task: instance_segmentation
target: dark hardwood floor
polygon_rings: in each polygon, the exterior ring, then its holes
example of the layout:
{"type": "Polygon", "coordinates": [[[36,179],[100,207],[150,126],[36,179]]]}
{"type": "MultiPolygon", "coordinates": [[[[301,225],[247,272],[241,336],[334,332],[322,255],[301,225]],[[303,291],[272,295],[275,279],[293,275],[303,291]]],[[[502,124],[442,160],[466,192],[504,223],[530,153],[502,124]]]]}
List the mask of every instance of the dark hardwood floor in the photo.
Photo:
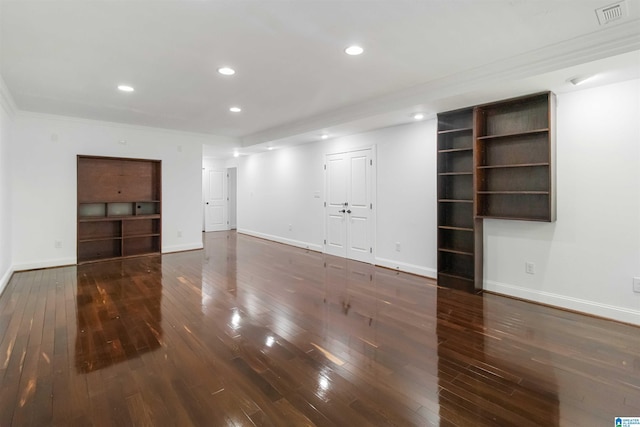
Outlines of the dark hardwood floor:
{"type": "Polygon", "coordinates": [[[205,233],[205,250],[16,273],[0,299],[0,426],[254,426],[428,426],[613,426],[614,416],[640,416],[640,328],[488,294],[473,295],[435,287],[435,281],[232,233],[205,233]]]}

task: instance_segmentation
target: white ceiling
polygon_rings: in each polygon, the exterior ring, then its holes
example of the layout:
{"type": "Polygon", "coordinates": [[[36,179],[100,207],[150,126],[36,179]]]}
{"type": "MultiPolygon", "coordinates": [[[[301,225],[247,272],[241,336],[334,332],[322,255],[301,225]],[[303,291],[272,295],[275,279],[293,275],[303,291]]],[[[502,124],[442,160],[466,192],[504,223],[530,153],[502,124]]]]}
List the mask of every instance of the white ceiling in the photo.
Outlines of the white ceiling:
{"type": "Polygon", "coordinates": [[[628,15],[601,27],[594,11],[613,0],[279,0],[57,1],[3,0],[0,4],[0,72],[18,108],[23,110],[179,130],[233,138],[246,152],[267,146],[300,143],[318,139],[323,132],[338,135],[406,122],[414,111],[436,112],[540,90],[571,90],[565,79],[579,74],[610,72],[596,84],[640,76],[640,0],[624,0],[628,15]],[[363,56],[345,56],[343,49],[354,42],[366,48],[363,56]],[[226,78],[215,71],[225,64],[237,69],[236,75],[226,78]],[[115,88],[124,82],[136,88],[134,93],[122,93],[115,88]],[[244,111],[235,114],[228,111],[231,105],[240,105],[244,111]]]}

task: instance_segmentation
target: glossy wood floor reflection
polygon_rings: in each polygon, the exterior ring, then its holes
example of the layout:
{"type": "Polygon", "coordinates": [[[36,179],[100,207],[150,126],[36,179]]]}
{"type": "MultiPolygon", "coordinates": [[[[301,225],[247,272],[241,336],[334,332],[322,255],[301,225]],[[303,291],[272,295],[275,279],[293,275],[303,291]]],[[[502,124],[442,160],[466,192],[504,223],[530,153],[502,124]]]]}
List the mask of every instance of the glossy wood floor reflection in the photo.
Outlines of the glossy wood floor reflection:
{"type": "Polygon", "coordinates": [[[430,280],[231,233],[206,233],[205,250],[70,267],[15,273],[0,300],[0,426],[368,426],[612,426],[614,416],[640,416],[640,328],[571,313],[489,294],[471,295],[439,288],[430,280]]]}

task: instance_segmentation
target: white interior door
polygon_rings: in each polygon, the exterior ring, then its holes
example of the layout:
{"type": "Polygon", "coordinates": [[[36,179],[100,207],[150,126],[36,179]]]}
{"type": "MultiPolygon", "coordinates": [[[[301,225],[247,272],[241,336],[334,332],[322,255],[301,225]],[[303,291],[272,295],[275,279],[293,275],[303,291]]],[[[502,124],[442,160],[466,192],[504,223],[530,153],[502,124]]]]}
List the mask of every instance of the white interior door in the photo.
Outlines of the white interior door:
{"type": "Polygon", "coordinates": [[[346,250],[347,246],[346,239],[346,207],[348,194],[346,186],[347,180],[347,171],[348,161],[345,153],[340,153],[327,156],[326,165],[326,204],[325,212],[326,218],[326,229],[325,252],[329,254],[342,257],[346,257],[346,250]]]}
{"type": "Polygon", "coordinates": [[[228,229],[227,218],[227,175],[226,170],[210,169],[205,169],[203,184],[204,190],[204,206],[205,228],[205,232],[214,231],[222,231],[228,229]]]}
{"type": "Polygon", "coordinates": [[[371,150],[349,153],[349,170],[347,186],[349,203],[347,207],[347,258],[368,262],[373,262],[373,253],[372,224],[371,175],[372,165],[371,150]]]}
{"type": "Polygon", "coordinates": [[[328,155],[326,160],[326,235],[325,252],[334,255],[365,262],[373,263],[373,203],[372,196],[373,166],[371,149],[328,155]]]}

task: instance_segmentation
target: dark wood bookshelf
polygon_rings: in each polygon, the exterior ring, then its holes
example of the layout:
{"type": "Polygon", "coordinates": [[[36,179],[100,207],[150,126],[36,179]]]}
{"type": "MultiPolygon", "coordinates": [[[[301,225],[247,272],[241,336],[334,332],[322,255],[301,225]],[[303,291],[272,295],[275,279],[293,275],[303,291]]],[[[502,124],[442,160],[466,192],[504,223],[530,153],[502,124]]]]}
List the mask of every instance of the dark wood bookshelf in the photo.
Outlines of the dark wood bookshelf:
{"type": "Polygon", "coordinates": [[[554,138],[555,96],[550,91],[484,105],[476,107],[475,124],[475,145],[476,217],[555,222],[555,175],[553,167],[555,151],[554,138]]]}
{"type": "Polygon", "coordinates": [[[446,172],[444,173],[439,173],[438,175],[442,176],[446,176],[463,175],[473,175],[473,173],[471,172],[446,172]]]}
{"type": "Polygon", "coordinates": [[[161,253],[161,161],[151,160],[86,156],[78,156],[77,161],[78,214],[77,219],[77,259],[80,263],[151,254],[161,253]]]}
{"type": "Polygon", "coordinates": [[[531,221],[555,221],[555,153],[554,138],[555,98],[552,93],[546,92],[438,114],[437,144],[438,220],[438,285],[477,293],[482,289],[483,237],[483,218],[531,221]]]}
{"type": "Polygon", "coordinates": [[[445,149],[439,150],[440,153],[444,153],[461,152],[470,152],[474,150],[471,148],[454,148],[452,149],[445,149]]]}
{"type": "Polygon", "coordinates": [[[482,246],[477,239],[481,238],[482,224],[474,219],[474,130],[474,114],[472,108],[438,114],[437,144],[438,166],[438,285],[473,292],[481,289],[482,246]]]}

